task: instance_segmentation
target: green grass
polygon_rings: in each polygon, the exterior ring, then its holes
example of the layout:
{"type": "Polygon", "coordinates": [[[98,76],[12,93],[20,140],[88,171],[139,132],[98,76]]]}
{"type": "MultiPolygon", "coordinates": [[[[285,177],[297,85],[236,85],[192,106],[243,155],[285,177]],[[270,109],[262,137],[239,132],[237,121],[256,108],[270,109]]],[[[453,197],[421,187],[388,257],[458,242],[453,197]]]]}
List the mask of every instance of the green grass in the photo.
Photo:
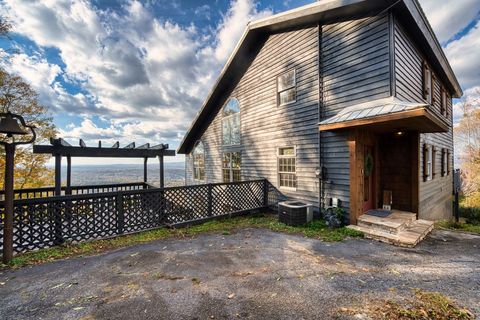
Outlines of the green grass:
{"type": "Polygon", "coordinates": [[[345,228],[329,229],[323,220],[317,220],[300,227],[291,227],[279,222],[274,214],[261,214],[260,215],[241,217],[219,220],[213,220],[205,223],[184,228],[175,229],[163,228],[102,240],[96,240],[75,244],[71,244],[67,243],[59,246],[21,254],[15,256],[10,265],[0,265],[0,269],[9,267],[16,268],[70,257],[90,255],[118,248],[149,242],[155,240],[171,238],[193,237],[203,233],[218,233],[227,236],[233,233],[235,229],[246,228],[263,228],[278,232],[302,235],[309,238],[313,238],[325,241],[340,241],[348,237],[361,237],[364,235],[357,231],[345,228]]]}
{"type": "Polygon", "coordinates": [[[461,231],[465,231],[480,234],[480,225],[476,225],[468,223],[464,223],[460,222],[459,223],[452,221],[440,221],[436,223],[437,227],[447,229],[461,231]]]}

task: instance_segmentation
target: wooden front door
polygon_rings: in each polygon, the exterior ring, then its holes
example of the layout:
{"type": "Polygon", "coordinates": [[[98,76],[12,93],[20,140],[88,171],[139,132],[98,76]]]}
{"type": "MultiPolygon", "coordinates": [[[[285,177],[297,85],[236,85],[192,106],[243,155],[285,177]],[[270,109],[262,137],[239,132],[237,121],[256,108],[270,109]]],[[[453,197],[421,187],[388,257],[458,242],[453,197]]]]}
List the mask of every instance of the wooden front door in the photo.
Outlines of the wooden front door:
{"type": "Polygon", "coordinates": [[[375,167],[374,146],[364,145],[364,158],[363,181],[363,211],[365,212],[375,208],[375,200],[374,202],[375,194],[375,167]]]}

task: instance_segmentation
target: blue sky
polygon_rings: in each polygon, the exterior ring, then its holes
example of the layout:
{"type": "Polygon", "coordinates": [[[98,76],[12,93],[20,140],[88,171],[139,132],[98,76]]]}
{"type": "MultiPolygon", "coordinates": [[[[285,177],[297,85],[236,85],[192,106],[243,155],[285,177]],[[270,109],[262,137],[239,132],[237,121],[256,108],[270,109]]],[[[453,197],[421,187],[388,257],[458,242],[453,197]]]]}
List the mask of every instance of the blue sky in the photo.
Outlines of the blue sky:
{"type": "MultiPolygon", "coordinates": [[[[73,143],[81,137],[90,145],[101,139],[106,144],[119,140],[125,144],[132,141],[170,144],[172,148],[176,148],[243,31],[247,22],[313,2],[305,0],[263,1],[246,0],[218,1],[173,0],[125,1],[103,0],[46,0],[42,1],[2,0],[0,14],[9,18],[14,24],[13,41],[0,40],[0,49],[15,48],[20,52],[2,61],[7,70],[19,74],[28,81],[39,94],[41,102],[49,107],[62,136],[73,143]]],[[[480,88],[480,54],[480,0],[420,0],[422,5],[466,93],[474,94],[480,88]]],[[[80,160],[76,163],[98,163],[98,160],[80,160]]],[[[4,50],[2,56],[10,56],[4,50]]],[[[456,120],[461,113],[455,112],[456,120]]],[[[172,160],[184,160],[180,157],[172,160]]]]}

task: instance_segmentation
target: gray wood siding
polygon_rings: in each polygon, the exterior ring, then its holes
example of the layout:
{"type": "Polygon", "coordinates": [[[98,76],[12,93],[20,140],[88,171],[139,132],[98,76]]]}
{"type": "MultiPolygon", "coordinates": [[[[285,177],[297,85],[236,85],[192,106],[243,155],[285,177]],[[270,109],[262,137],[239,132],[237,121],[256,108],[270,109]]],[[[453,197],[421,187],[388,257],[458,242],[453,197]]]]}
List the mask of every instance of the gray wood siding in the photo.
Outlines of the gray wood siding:
{"type": "MultiPolygon", "coordinates": [[[[285,196],[303,200],[318,205],[318,181],[315,175],[315,169],[319,167],[318,151],[318,109],[319,93],[318,70],[318,27],[304,29],[275,34],[270,36],[230,96],[238,99],[241,110],[241,145],[237,148],[242,154],[242,165],[241,172],[243,180],[265,177],[278,188],[277,157],[277,148],[284,146],[295,146],[297,154],[297,191],[280,190],[285,196]],[[277,106],[276,93],[276,83],[278,75],[293,68],[296,68],[297,92],[296,102],[287,105],[277,106]]],[[[233,148],[221,147],[221,110],[220,105],[218,113],[201,138],[205,146],[206,158],[206,182],[222,182],[222,151],[233,148]]],[[[191,155],[186,155],[187,184],[199,183],[193,180],[191,155]]]]}
{"type": "MultiPolygon", "coordinates": [[[[448,148],[453,156],[452,103],[451,99],[447,99],[449,130],[447,133],[429,133],[420,135],[419,154],[419,218],[435,220],[450,218],[452,214],[452,200],[451,198],[453,186],[453,174],[441,177],[441,148],[448,148]],[[435,146],[437,150],[435,160],[435,170],[436,174],[432,180],[423,182],[423,146],[425,143],[435,146]]],[[[399,23],[395,21],[394,27],[395,59],[395,74],[396,96],[402,100],[424,102],[422,95],[422,67],[423,57],[421,53],[399,23]]],[[[437,115],[441,116],[440,96],[441,88],[441,79],[437,78],[435,82],[434,93],[434,102],[432,109],[437,115]]],[[[453,164],[450,158],[449,160],[453,169],[453,164]]]]}
{"type": "MultiPolygon", "coordinates": [[[[322,118],[333,116],[346,107],[360,103],[383,98],[390,96],[390,68],[389,15],[380,16],[324,25],[322,29],[322,77],[323,101],[322,118]]],[[[348,133],[344,132],[324,132],[321,137],[323,166],[327,169],[327,180],[324,195],[327,198],[335,197],[341,199],[343,207],[349,208],[350,191],[348,133]]]]}

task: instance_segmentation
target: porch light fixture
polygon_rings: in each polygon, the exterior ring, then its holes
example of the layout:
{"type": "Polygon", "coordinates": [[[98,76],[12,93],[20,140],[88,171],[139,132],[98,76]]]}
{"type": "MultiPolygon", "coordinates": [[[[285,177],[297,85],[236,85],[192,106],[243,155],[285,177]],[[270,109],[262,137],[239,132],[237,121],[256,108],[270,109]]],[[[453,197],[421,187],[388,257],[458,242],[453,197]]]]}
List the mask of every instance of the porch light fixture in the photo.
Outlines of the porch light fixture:
{"type": "Polygon", "coordinates": [[[405,133],[401,130],[397,130],[395,134],[398,136],[403,136],[404,134],[405,133]]]}
{"type": "Polygon", "coordinates": [[[8,109],[11,101],[11,96],[5,96],[5,100],[7,101],[6,112],[0,113],[0,133],[5,134],[8,141],[0,141],[0,145],[4,146],[5,150],[4,195],[4,221],[3,244],[3,263],[9,264],[13,256],[13,211],[14,189],[14,159],[15,149],[17,145],[29,144],[34,142],[36,138],[35,127],[31,125],[27,125],[23,117],[19,115],[11,113],[8,109]],[[24,129],[29,129],[32,136],[28,141],[15,141],[14,135],[26,135],[29,133],[24,129]]]}

